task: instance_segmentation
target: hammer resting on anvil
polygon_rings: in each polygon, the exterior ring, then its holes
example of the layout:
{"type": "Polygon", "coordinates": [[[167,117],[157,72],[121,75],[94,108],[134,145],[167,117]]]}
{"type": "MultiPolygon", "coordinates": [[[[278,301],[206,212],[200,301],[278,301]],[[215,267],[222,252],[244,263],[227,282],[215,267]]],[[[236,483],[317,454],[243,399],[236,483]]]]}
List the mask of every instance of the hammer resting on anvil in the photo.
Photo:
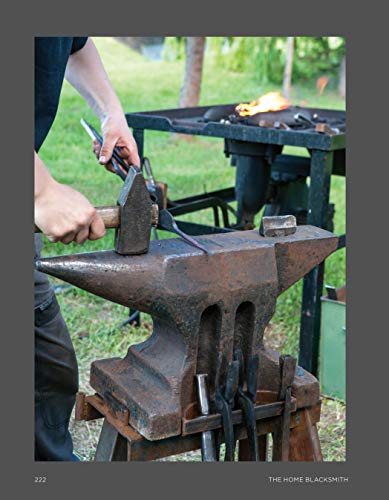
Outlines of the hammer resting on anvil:
{"type": "MultiPolygon", "coordinates": [[[[102,219],[106,228],[116,228],[115,243],[115,252],[121,255],[139,255],[147,252],[149,248],[151,227],[155,227],[178,234],[182,238],[189,244],[199,249],[205,253],[208,253],[207,249],[191,237],[179,229],[173,217],[167,209],[159,211],[158,206],[151,197],[141,170],[137,167],[131,166],[128,170],[127,176],[118,198],[117,206],[108,206],[96,207],[96,211],[102,219]]],[[[35,234],[42,231],[35,225],[35,234]]]]}
{"type": "MultiPolygon", "coordinates": [[[[151,200],[142,172],[136,167],[130,167],[125,181],[118,197],[117,206],[108,206],[96,207],[97,212],[103,220],[105,228],[116,228],[115,241],[115,250],[118,254],[125,255],[139,255],[147,252],[149,248],[151,228],[158,225],[158,206],[151,200]]],[[[42,231],[35,225],[35,233],[42,231]]]]}

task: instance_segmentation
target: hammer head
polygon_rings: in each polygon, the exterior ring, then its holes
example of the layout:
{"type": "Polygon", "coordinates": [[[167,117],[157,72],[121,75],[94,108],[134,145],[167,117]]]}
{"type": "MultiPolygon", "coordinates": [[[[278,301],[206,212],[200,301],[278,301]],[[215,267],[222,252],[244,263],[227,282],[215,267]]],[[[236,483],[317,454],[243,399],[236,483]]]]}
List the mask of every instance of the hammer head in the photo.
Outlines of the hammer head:
{"type": "Polygon", "coordinates": [[[117,203],[118,203],[120,212],[120,223],[115,235],[115,251],[120,254],[125,255],[136,255],[146,253],[149,247],[152,222],[152,203],[142,172],[136,167],[130,166],[127,177],[120,192],[117,203]]]}

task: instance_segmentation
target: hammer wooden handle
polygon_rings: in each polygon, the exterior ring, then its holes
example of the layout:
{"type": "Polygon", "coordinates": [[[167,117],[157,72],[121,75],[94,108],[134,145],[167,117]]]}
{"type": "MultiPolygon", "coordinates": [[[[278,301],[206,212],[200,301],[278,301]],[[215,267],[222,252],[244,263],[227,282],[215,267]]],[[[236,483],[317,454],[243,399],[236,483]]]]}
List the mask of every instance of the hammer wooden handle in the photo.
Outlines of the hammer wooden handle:
{"type": "MultiPolygon", "coordinates": [[[[103,206],[101,207],[96,207],[96,212],[102,219],[106,228],[118,228],[120,224],[120,217],[119,206],[103,206]]],[[[39,233],[42,231],[35,225],[35,233],[39,233]]]]}
{"type": "Polygon", "coordinates": [[[100,207],[95,207],[98,214],[102,219],[106,228],[118,228],[120,224],[120,217],[119,206],[104,206],[100,207]]]}
{"type": "MultiPolygon", "coordinates": [[[[102,218],[106,229],[113,228],[118,228],[120,225],[120,212],[119,206],[102,206],[100,207],[96,207],[97,214],[102,218]]],[[[155,227],[158,223],[158,205],[153,203],[152,208],[152,225],[155,227]]],[[[42,231],[35,225],[35,233],[39,233],[42,231]]]]}

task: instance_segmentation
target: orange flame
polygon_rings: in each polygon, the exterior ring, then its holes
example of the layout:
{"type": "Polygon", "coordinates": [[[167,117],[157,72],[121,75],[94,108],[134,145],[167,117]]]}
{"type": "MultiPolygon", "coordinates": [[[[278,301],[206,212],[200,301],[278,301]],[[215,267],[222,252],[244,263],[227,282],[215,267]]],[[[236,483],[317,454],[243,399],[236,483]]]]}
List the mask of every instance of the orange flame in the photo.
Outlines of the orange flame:
{"type": "Polygon", "coordinates": [[[270,92],[261,96],[256,100],[252,101],[248,103],[242,103],[236,106],[235,110],[242,116],[252,116],[258,113],[270,111],[276,111],[288,108],[292,104],[289,100],[283,97],[279,91],[270,92]]]}
{"type": "Polygon", "coordinates": [[[318,78],[316,84],[319,94],[320,95],[322,94],[329,80],[329,78],[325,76],[321,76],[323,77],[318,78]]]}

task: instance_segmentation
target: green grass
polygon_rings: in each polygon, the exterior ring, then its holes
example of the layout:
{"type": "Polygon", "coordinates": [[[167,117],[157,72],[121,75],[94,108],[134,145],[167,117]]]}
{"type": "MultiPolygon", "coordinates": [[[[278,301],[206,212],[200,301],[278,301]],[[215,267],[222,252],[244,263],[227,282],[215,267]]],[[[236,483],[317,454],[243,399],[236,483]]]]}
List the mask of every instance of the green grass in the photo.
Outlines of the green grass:
{"type": "MultiPolygon", "coordinates": [[[[79,123],[81,116],[98,128],[98,121],[81,97],[65,82],[56,121],[39,154],[57,180],[70,185],[84,194],[96,205],[114,204],[123,182],[98,164],[92,153],[90,140],[79,123]]],[[[234,185],[235,170],[229,166],[229,160],[224,157],[222,140],[197,137],[188,142],[161,132],[146,132],[145,153],[150,159],[156,179],[167,182],[171,199],[234,185]]],[[[138,342],[151,333],[151,322],[146,318],[141,329],[127,328],[119,330],[113,328],[128,314],[125,308],[105,301],[78,289],[71,289],[59,295],[64,316],[69,325],[79,361],[82,388],[88,390],[87,378],[90,362],[94,359],[125,354],[129,344],[138,342]]],[[[97,38],[95,41],[112,82],[126,112],[177,107],[184,68],[184,61],[150,62],[112,38],[97,38]]],[[[253,75],[236,73],[213,67],[212,58],[207,56],[205,62],[201,99],[202,105],[250,100],[265,92],[276,89],[272,86],[260,86],[253,75]]],[[[276,313],[266,334],[275,348],[297,356],[302,284],[300,281],[280,297],[276,313]]],[[[292,103],[327,108],[344,109],[344,102],[335,93],[325,92],[319,97],[314,81],[311,86],[295,86],[292,90],[292,103]]],[[[113,248],[113,231],[107,231],[107,236],[96,242],[88,242],[83,246],[46,243],[42,254],[46,256],[113,248]]],[[[335,231],[341,235],[345,229],[345,179],[333,176],[331,191],[331,202],[335,203],[335,231]]],[[[345,251],[343,250],[329,257],[326,262],[325,283],[340,287],[345,281],[345,251]]],[[[334,441],[329,438],[325,456],[341,460],[344,444],[343,437],[334,441]]],[[[186,216],[187,220],[211,222],[211,213],[205,212],[186,216]]],[[[305,150],[286,147],[285,153],[308,154],[305,150]]],[[[344,431],[344,421],[340,418],[339,425],[344,431]]],[[[79,453],[88,459],[86,450],[79,453]]]]}

